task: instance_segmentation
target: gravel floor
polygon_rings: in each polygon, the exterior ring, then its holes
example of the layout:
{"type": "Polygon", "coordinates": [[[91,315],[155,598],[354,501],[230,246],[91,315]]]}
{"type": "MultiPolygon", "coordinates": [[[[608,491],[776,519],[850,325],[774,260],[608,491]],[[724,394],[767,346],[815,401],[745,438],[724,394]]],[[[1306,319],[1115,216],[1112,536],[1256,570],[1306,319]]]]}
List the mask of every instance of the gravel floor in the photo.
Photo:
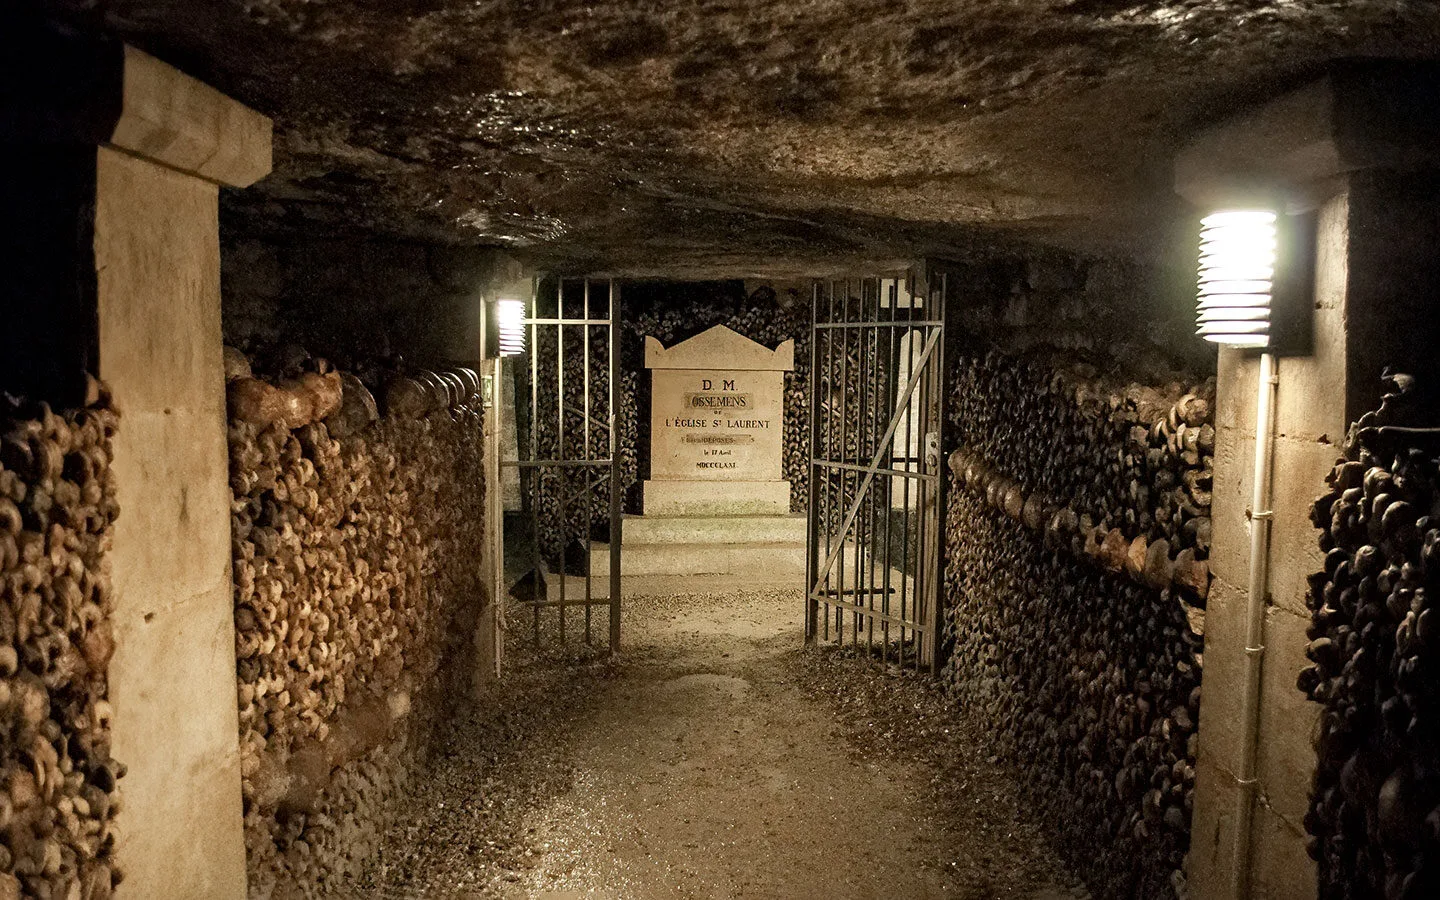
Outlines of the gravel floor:
{"type": "Polygon", "coordinates": [[[386,841],[367,883],[348,893],[356,898],[655,898],[716,897],[935,898],[1061,900],[1079,898],[984,747],[983,736],[959,723],[927,680],[839,653],[799,651],[799,592],[739,592],[627,599],[624,652],[618,661],[578,651],[542,655],[513,646],[506,675],[475,708],[459,714],[443,749],[386,841]]]}

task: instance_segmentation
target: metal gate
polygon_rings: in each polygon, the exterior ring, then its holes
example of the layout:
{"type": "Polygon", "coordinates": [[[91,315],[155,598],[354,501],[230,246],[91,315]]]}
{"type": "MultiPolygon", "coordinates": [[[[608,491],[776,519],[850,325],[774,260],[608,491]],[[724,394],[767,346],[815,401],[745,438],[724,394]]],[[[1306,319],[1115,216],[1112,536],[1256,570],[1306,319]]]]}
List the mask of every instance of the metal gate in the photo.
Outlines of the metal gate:
{"type": "Polygon", "coordinates": [[[942,463],[945,279],[942,274],[929,284],[912,273],[901,277],[832,280],[815,284],[813,301],[811,443],[806,621],[806,643],[852,644],[884,661],[935,671],[940,663],[944,493],[948,483],[942,463]]]}
{"type": "Polygon", "coordinates": [[[518,469],[522,520],[507,528],[507,554],[512,568],[526,569],[511,589],[511,596],[529,610],[530,626],[536,645],[573,641],[594,642],[597,634],[608,635],[610,652],[618,651],[620,638],[621,490],[616,420],[619,354],[618,334],[619,288],[613,279],[536,279],[524,322],[528,350],[513,374],[517,458],[503,461],[502,466],[518,469]]]}

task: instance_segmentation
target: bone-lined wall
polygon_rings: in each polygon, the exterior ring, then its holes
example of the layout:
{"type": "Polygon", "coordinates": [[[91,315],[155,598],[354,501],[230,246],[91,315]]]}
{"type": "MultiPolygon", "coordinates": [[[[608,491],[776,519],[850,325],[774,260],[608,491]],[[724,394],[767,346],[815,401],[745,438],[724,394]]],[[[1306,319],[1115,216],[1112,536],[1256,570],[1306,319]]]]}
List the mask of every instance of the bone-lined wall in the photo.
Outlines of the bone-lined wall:
{"type": "Polygon", "coordinates": [[[229,352],[230,443],[237,675],[249,882],[252,897],[315,897],[339,889],[362,872],[397,797],[429,749],[435,729],[469,690],[476,624],[482,607],[483,477],[479,382],[467,369],[388,376],[379,404],[363,382],[313,359],[272,380],[251,377],[244,357],[229,352]]]}
{"type": "Polygon", "coordinates": [[[1321,900],[1379,897],[1396,900],[1440,895],[1440,777],[1434,766],[1440,755],[1440,684],[1436,669],[1440,629],[1431,598],[1440,587],[1440,531],[1432,517],[1440,505],[1440,433],[1412,428],[1433,421],[1433,406],[1421,404],[1410,376],[1394,378],[1381,409],[1362,418],[1346,452],[1327,479],[1329,489],[1315,501],[1312,511],[1325,568],[1311,576],[1308,604],[1312,616],[1305,653],[1311,664],[1299,675],[1298,686],[1323,709],[1315,742],[1318,760],[1310,806],[1304,821],[1311,856],[1317,861],[1321,900]]]}
{"type": "Polygon", "coordinates": [[[114,819],[120,805],[116,784],[125,767],[111,756],[111,712],[107,677],[114,644],[108,553],[118,509],[110,454],[118,420],[105,391],[91,379],[87,407],[57,412],[42,404],[37,408],[0,407],[0,836],[0,897],[107,898],[121,877],[114,864],[114,819]]]}
{"type": "Polygon", "coordinates": [[[1150,386],[1097,376],[1093,368],[1052,352],[1006,352],[958,347],[950,402],[952,487],[947,512],[947,684],[955,700],[993,728],[997,745],[1067,860],[1100,897],[1169,897],[1178,891],[1190,833],[1200,695],[1203,606],[1208,589],[1213,381],[1179,380],[1150,386]]]}

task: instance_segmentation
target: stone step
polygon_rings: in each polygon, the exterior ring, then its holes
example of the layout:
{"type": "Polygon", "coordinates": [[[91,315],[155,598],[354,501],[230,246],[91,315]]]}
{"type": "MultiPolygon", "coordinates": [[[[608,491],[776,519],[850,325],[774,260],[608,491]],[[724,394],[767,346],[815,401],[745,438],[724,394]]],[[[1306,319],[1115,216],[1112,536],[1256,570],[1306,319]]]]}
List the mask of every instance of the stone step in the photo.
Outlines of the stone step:
{"type": "Polygon", "coordinates": [[[623,543],[627,552],[638,546],[650,544],[786,544],[803,546],[806,542],[808,519],[803,515],[779,516],[709,517],[679,517],[627,516],[623,523],[623,543]]]}
{"type": "MultiPolygon", "coordinates": [[[[624,576],[672,575],[699,575],[703,574],[772,577],[777,581],[803,580],[806,562],[805,545],[750,543],[663,543],[630,545],[627,540],[622,557],[622,572],[624,576]]],[[[591,556],[592,576],[608,577],[610,559],[607,545],[594,545],[591,556]]]]}

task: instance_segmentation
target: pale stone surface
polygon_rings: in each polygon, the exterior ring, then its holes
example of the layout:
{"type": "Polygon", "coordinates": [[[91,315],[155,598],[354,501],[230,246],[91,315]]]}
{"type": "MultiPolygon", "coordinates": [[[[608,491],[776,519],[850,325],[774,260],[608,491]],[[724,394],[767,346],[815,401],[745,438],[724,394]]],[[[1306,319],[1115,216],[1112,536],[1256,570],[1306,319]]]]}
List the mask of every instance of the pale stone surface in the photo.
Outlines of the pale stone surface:
{"type": "MultiPolygon", "coordinates": [[[[1193,900],[1232,900],[1229,889],[1229,877],[1236,822],[1235,817],[1240,798],[1238,785],[1232,771],[1222,766],[1204,752],[1203,746],[1197,763],[1196,795],[1208,799],[1205,803],[1196,802],[1192,820],[1190,848],[1187,859],[1187,874],[1193,900]]],[[[1206,683],[1208,688],[1210,675],[1207,662],[1206,683]]],[[[1202,742],[1206,727],[1202,725],[1202,742]]]]}
{"type": "Polygon", "coordinates": [[[113,460],[121,511],[110,556],[115,582],[117,647],[109,676],[114,707],[114,754],[127,764],[117,858],[126,875],[121,897],[242,898],[245,890],[229,547],[228,480],[220,322],[217,186],[106,147],[97,153],[96,263],[99,276],[99,373],[110,385],[122,417],[113,460]]]}
{"type": "Polygon", "coordinates": [[[1205,649],[1201,711],[1199,715],[1199,760],[1202,765],[1217,766],[1232,773],[1239,766],[1240,748],[1240,727],[1238,711],[1238,699],[1243,689],[1244,631],[1245,590],[1235,587],[1222,578],[1212,579],[1206,610],[1205,625],[1205,649]],[[1237,698],[1222,705],[1221,700],[1209,701],[1211,693],[1220,698],[1237,698]]]}
{"type": "Polygon", "coordinates": [[[783,371],[768,372],[714,369],[676,370],[654,370],[652,388],[651,475],[653,480],[774,481],[782,478],[783,432],[783,371]]]}
{"type": "Polygon", "coordinates": [[[1250,897],[1256,900],[1314,900],[1318,895],[1318,876],[1315,864],[1309,857],[1305,848],[1305,837],[1298,823],[1287,822],[1263,803],[1258,802],[1253,831],[1253,879],[1250,897]]]}
{"type": "Polygon", "coordinates": [[[772,351],[723,325],[717,325],[702,333],[666,349],[655,337],[647,337],[645,366],[650,369],[678,369],[721,368],[733,370],[790,371],[794,369],[794,340],[787,340],[772,351]]]}
{"type": "Polygon", "coordinates": [[[783,514],[789,511],[789,484],[782,480],[784,372],[793,368],[793,340],[772,351],[724,326],[716,326],[667,350],[655,338],[647,338],[646,364],[652,371],[650,478],[644,486],[644,508],[648,515],[750,515],[783,514]]]}
{"type": "Polygon", "coordinates": [[[1298,829],[1308,806],[1316,758],[1312,743],[1321,710],[1319,704],[1312,703],[1296,687],[1296,675],[1308,662],[1303,654],[1309,641],[1305,632],[1310,618],[1273,607],[1266,616],[1266,664],[1262,673],[1261,740],[1258,747],[1258,770],[1267,805],[1298,829]]]}
{"type": "Polygon", "coordinates": [[[647,480],[643,487],[643,500],[646,516],[770,516],[787,514],[790,509],[791,484],[787,481],[742,481],[724,482],[647,480]]]}
{"type": "Polygon", "coordinates": [[[624,524],[624,538],[627,546],[631,543],[737,543],[742,542],[759,543],[804,544],[807,537],[808,520],[806,515],[789,515],[736,517],[732,516],[700,517],[626,516],[624,524]]]}
{"type": "MultiPolygon", "coordinates": [[[[1268,592],[1261,693],[1261,737],[1258,753],[1259,790],[1252,857],[1255,896],[1313,897],[1315,875],[1299,824],[1307,807],[1315,763],[1311,741],[1319,710],[1296,689],[1295,680],[1304,665],[1307,576],[1322,566],[1317,533],[1309,520],[1309,510],[1337,456],[1346,429],[1347,375],[1352,349],[1346,341],[1346,295],[1348,278],[1348,199],[1344,193],[1323,204],[1319,218],[1312,349],[1308,356],[1278,359],[1268,592]]],[[[1259,356],[1224,348],[1219,359],[1211,569],[1214,576],[1206,616],[1205,681],[1201,714],[1200,777],[1195,802],[1195,847],[1205,847],[1217,829],[1231,828],[1243,797],[1233,774],[1239,763],[1250,530],[1247,514],[1252,494],[1259,356]]],[[[1191,851],[1191,877],[1201,900],[1228,900],[1231,845],[1228,836],[1210,851],[1191,851]]]]}
{"type": "Polygon", "coordinates": [[[117,148],[203,179],[232,187],[247,187],[271,172],[271,120],[237,103],[214,89],[129,46],[125,47],[122,114],[109,143],[117,148]]]}

